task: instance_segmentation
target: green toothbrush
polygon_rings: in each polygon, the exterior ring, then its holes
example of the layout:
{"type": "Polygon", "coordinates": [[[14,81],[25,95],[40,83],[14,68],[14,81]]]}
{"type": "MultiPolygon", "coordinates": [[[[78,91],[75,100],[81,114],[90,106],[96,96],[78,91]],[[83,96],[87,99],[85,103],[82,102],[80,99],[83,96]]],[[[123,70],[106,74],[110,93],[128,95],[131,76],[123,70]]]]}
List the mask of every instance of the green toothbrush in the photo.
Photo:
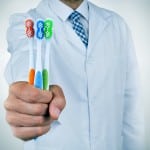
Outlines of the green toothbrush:
{"type": "Polygon", "coordinates": [[[49,56],[50,52],[50,39],[52,38],[53,32],[53,21],[50,19],[46,19],[44,22],[44,36],[46,40],[46,46],[45,59],[44,68],[42,73],[43,79],[43,90],[49,90],[49,81],[50,83],[49,78],[49,72],[50,68],[49,70],[50,64],[49,66],[50,62],[50,54],[49,56]]]}

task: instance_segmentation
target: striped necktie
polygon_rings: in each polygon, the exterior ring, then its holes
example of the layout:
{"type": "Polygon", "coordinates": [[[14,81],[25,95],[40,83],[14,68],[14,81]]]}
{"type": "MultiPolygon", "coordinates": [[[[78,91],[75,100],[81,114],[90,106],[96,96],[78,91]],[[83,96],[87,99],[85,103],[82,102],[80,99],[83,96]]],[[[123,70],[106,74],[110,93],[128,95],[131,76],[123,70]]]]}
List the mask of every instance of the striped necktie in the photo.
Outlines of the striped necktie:
{"type": "Polygon", "coordinates": [[[75,11],[69,16],[68,20],[69,18],[69,20],[72,24],[73,29],[80,38],[81,40],[84,44],[87,49],[88,43],[88,38],[85,32],[84,26],[83,25],[80,20],[81,16],[81,14],[79,12],[75,11]]]}

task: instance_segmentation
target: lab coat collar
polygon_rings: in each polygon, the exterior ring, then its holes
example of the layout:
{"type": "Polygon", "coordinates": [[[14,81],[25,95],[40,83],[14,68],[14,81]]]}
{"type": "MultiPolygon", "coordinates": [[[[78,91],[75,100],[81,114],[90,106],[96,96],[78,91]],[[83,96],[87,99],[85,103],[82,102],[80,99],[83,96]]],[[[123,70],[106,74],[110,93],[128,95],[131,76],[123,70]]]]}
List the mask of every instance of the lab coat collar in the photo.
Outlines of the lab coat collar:
{"type": "MultiPolygon", "coordinates": [[[[51,13],[51,9],[54,10],[54,8],[52,8],[54,1],[56,1],[60,3],[62,3],[60,4],[64,6],[62,7],[67,7],[66,14],[63,9],[60,9],[60,11],[57,7],[59,6],[54,6],[54,7],[59,10],[55,13],[58,13],[60,17],[64,20],[68,19],[67,18],[73,10],[69,7],[61,2],[59,1],[61,0],[42,0],[39,4],[36,9],[37,12],[41,18],[47,18],[53,16],[54,16],[52,12],[51,13]],[[62,13],[59,12],[64,12],[62,13]],[[63,16],[60,15],[65,15],[63,16]],[[43,9],[44,8],[46,9],[43,9]]],[[[95,22],[95,19],[99,19],[103,22],[107,21],[105,20],[110,16],[107,16],[103,14],[99,14],[98,16],[96,12],[95,14],[95,5],[88,1],[89,0],[84,0],[81,5],[77,8],[77,12],[78,11],[88,20],[89,18],[95,22]],[[94,16],[92,15],[96,15],[97,16],[94,16]],[[89,12],[90,10],[90,14],[89,12]],[[99,18],[96,18],[97,17],[99,18]]]]}
{"type": "MultiPolygon", "coordinates": [[[[74,10],[59,0],[49,0],[48,2],[50,6],[51,7],[53,12],[60,18],[64,21],[66,21],[70,15],[74,10]]],[[[84,0],[81,4],[76,10],[77,11],[88,21],[88,4],[87,0],[84,0]]]]}

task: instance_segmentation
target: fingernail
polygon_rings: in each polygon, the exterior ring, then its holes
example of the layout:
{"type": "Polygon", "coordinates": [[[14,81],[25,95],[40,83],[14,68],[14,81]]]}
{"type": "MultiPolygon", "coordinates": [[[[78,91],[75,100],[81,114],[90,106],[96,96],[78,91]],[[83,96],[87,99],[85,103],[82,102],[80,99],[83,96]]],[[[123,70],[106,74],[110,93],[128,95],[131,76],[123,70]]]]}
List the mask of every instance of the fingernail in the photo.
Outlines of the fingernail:
{"type": "Polygon", "coordinates": [[[54,112],[57,117],[59,117],[60,113],[60,110],[57,108],[56,107],[54,112]]]}

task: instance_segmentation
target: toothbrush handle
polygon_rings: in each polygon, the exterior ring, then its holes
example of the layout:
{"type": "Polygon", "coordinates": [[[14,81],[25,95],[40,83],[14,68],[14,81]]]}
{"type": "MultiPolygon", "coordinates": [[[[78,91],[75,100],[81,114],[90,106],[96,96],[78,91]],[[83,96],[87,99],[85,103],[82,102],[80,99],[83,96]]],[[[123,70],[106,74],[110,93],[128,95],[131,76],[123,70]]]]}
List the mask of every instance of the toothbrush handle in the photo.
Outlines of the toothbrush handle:
{"type": "Polygon", "coordinates": [[[35,77],[35,87],[41,89],[43,88],[43,80],[41,71],[37,71],[35,77]]]}
{"type": "Polygon", "coordinates": [[[43,74],[43,90],[48,90],[49,86],[49,81],[48,83],[49,79],[48,74],[48,70],[47,69],[43,69],[42,76],[43,74]]]}
{"type": "Polygon", "coordinates": [[[31,68],[33,69],[30,69],[28,79],[30,85],[34,85],[34,79],[35,73],[35,69],[31,68]]]}

